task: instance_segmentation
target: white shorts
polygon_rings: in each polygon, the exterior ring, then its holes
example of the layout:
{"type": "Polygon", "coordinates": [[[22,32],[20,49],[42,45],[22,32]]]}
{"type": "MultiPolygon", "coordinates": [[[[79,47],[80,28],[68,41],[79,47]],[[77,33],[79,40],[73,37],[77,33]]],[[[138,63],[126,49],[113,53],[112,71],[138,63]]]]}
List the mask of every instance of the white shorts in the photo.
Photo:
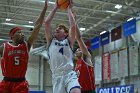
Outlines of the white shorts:
{"type": "Polygon", "coordinates": [[[54,77],[53,80],[52,84],[53,82],[53,93],[70,93],[71,89],[76,88],[80,88],[80,84],[79,84],[77,75],[75,71],[71,71],[70,73],[63,75],[54,77]]]}

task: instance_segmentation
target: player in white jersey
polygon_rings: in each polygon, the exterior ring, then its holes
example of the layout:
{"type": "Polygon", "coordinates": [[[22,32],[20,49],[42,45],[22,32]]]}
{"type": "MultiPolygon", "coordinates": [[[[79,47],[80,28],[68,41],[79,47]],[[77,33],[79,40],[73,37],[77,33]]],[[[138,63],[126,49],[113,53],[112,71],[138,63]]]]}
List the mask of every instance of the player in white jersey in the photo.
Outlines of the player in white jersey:
{"type": "Polygon", "coordinates": [[[45,31],[48,48],[48,53],[50,66],[52,73],[53,92],[54,93],[81,93],[80,88],[80,87],[77,76],[75,71],[73,71],[74,67],[73,62],[73,53],[72,51],[73,45],[75,41],[75,37],[76,25],[75,21],[71,8],[71,0],[70,0],[70,4],[68,8],[68,12],[70,28],[69,32],[67,27],[63,25],[59,25],[54,32],[52,32],[51,25],[52,20],[56,12],[59,7],[58,8],[57,2],[55,5],[53,9],[46,18],[45,23],[45,31]]]}

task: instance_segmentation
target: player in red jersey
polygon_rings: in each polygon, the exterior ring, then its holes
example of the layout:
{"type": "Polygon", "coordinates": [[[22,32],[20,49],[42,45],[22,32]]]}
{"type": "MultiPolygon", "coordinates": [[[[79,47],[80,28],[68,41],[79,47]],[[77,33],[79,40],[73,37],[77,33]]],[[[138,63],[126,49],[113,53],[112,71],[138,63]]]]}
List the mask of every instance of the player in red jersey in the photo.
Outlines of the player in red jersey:
{"type": "Polygon", "coordinates": [[[35,24],[35,26],[31,35],[27,41],[24,40],[24,36],[22,32],[22,28],[16,27],[12,29],[11,28],[10,35],[12,42],[8,42],[2,43],[4,44],[0,46],[0,53],[2,57],[1,59],[1,63],[2,73],[4,77],[2,81],[0,83],[0,93],[29,93],[29,86],[27,81],[26,80],[25,75],[27,70],[28,62],[28,53],[31,47],[31,46],[37,37],[43,22],[44,18],[47,8],[47,0],[46,1],[44,7],[40,15],[35,24]]]}
{"type": "Polygon", "coordinates": [[[76,37],[78,44],[80,48],[77,49],[75,53],[76,57],[78,58],[76,64],[75,69],[79,77],[79,82],[81,86],[81,93],[96,93],[95,90],[95,79],[94,72],[94,68],[93,64],[91,60],[91,54],[89,50],[87,48],[80,34],[78,27],[77,28],[76,33],[76,37]]]}

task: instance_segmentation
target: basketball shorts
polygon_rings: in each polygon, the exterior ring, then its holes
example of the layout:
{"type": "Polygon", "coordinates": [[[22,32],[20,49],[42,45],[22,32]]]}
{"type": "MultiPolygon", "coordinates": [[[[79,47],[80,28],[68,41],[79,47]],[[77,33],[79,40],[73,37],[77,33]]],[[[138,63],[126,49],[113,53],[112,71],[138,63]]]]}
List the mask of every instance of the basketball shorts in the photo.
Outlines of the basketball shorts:
{"type": "Polygon", "coordinates": [[[11,82],[2,80],[0,83],[0,93],[29,93],[29,85],[27,81],[17,82],[11,82]]]}
{"type": "Polygon", "coordinates": [[[64,75],[53,77],[53,82],[52,80],[53,86],[53,93],[70,93],[70,91],[74,88],[80,88],[80,84],[79,84],[77,75],[75,71],[71,71],[70,73],[64,75]]]}

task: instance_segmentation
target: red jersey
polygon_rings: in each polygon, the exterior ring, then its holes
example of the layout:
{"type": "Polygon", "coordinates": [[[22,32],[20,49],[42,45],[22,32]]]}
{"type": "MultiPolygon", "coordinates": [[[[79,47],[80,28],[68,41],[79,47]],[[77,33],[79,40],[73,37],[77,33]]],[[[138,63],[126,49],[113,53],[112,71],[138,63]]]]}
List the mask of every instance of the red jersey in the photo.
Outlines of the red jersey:
{"type": "Polygon", "coordinates": [[[83,59],[78,59],[76,63],[75,71],[76,71],[79,76],[79,82],[82,88],[81,89],[82,91],[95,90],[95,82],[94,71],[94,67],[88,65],[88,63],[87,65],[83,59]]]}
{"type": "Polygon", "coordinates": [[[19,46],[14,46],[9,43],[9,42],[5,42],[7,43],[4,43],[3,55],[2,56],[1,63],[2,73],[4,77],[16,78],[20,78],[25,77],[26,72],[28,63],[28,48],[26,42],[23,43],[18,45],[19,46]]]}

